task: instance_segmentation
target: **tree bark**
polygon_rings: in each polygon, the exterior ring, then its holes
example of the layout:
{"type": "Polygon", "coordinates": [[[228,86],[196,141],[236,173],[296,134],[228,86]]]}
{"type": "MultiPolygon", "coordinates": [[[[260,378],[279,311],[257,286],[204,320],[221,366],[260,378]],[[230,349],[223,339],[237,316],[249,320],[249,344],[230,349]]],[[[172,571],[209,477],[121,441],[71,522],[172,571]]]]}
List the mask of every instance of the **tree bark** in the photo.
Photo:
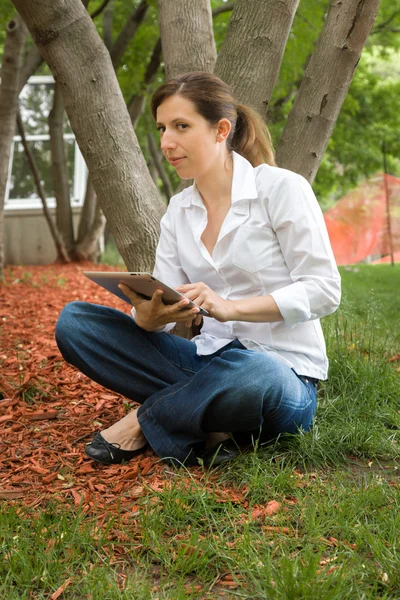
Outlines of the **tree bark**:
{"type": "Polygon", "coordinates": [[[326,21],[305,71],[304,76],[277,149],[277,164],[303,175],[311,184],[314,179],[352,79],[364,45],[375,20],[381,0],[349,0],[345,2],[333,0],[330,7],[326,21]]]}
{"type": "Polygon", "coordinates": [[[229,23],[225,40],[219,53],[214,73],[230,85],[236,98],[241,102],[255,108],[265,119],[270,100],[279,72],[285,48],[299,0],[236,0],[229,23]]]}
{"type": "Polygon", "coordinates": [[[44,3],[39,0],[12,0],[26,23],[42,55],[51,69],[56,80],[62,88],[65,106],[74,133],[93,180],[94,187],[120,253],[129,270],[147,271],[153,267],[156,244],[158,240],[160,219],[165,209],[157,189],[152,181],[131,124],[128,112],[119,87],[109,55],[80,0],[70,0],[67,5],[63,0],[44,3]]]}
{"type": "MultiPolygon", "coordinates": [[[[37,70],[43,62],[43,59],[36,45],[34,43],[28,51],[23,61],[23,66],[21,70],[21,73],[19,85],[19,93],[26,84],[28,80],[37,70]]],[[[109,0],[107,0],[95,11],[90,15],[92,19],[99,15],[102,11],[106,9],[109,0]]],[[[87,2],[82,2],[86,6],[87,2]]]]}
{"type": "Polygon", "coordinates": [[[11,146],[15,130],[15,122],[18,108],[19,78],[22,65],[24,46],[27,35],[27,30],[20,17],[16,17],[9,21],[6,27],[6,38],[4,46],[3,60],[1,74],[0,99],[0,280],[3,276],[4,258],[4,204],[9,165],[11,146]]]}
{"type": "Polygon", "coordinates": [[[60,85],[56,83],[54,93],[53,106],[48,118],[50,139],[52,180],[56,201],[56,222],[57,228],[63,239],[68,254],[72,253],[75,245],[74,236],[72,214],[70,200],[67,160],[65,154],[65,144],[63,135],[64,123],[64,105],[60,85]]]}
{"type": "Polygon", "coordinates": [[[43,188],[35,161],[27,143],[20,113],[18,110],[17,119],[17,125],[19,133],[21,137],[21,142],[24,148],[25,153],[30,166],[37,190],[39,196],[42,202],[45,217],[55,244],[57,251],[59,260],[66,263],[70,262],[68,254],[61,236],[51,217],[50,213],[47,206],[45,192],[43,188]]]}
{"type": "Polygon", "coordinates": [[[167,80],[191,71],[204,71],[213,73],[216,59],[216,51],[213,30],[211,9],[209,0],[158,0],[159,14],[159,22],[166,75],[167,80]]]}

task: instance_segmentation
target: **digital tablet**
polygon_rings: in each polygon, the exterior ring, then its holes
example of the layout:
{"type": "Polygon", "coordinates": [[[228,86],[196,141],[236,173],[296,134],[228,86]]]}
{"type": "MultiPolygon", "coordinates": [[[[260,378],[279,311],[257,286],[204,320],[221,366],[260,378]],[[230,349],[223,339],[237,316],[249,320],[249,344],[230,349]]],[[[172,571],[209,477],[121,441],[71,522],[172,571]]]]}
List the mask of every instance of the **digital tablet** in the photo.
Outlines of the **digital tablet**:
{"type": "MultiPolygon", "coordinates": [[[[127,272],[117,272],[83,271],[84,275],[99,285],[130,304],[132,303],[125,294],[118,288],[118,284],[122,283],[130,287],[133,291],[146,299],[150,300],[157,289],[163,290],[162,301],[166,304],[173,304],[181,300],[185,296],[157,279],[149,273],[127,272]]],[[[198,314],[209,316],[209,312],[199,307],[195,302],[191,302],[181,310],[186,310],[190,307],[197,307],[201,310],[198,314]]]]}

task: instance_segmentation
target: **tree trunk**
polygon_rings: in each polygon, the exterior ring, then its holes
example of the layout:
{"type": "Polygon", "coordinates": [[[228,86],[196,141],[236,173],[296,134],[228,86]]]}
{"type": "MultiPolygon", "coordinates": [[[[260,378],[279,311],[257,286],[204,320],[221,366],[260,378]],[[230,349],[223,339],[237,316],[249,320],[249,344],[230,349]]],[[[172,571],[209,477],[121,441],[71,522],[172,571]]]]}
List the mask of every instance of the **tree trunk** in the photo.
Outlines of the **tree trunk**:
{"type": "MultiPolygon", "coordinates": [[[[19,85],[19,93],[26,84],[28,80],[37,70],[41,65],[43,63],[43,59],[36,45],[35,44],[30,47],[23,61],[23,66],[21,70],[21,73],[19,85]]],[[[97,16],[104,10],[108,9],[108,0],[103,3],[101,7],[89,16],[93,19],[97,16]]],[[[85,7],[87,6],[87,2],[82,2],[85,7]]]]}
{"type": "Polygon", "coordinates": [[[164,192],[168,203],[174,192],[169,177],[163,166],[162,161],[157,145],[151,133],[149,133],[147,137],[148,139],[148,147],[159,176],[161,180],[163,186],[164,192]]]}
{"type": "Polygon", "coordinates": [[[311,184],[314,179],[352,79],[364,45],[375,20],[380,2],[379,0],[349,0],[345,2],[333,0],[330,7],[326,21],[308,65],[277,149],[277,164],[303,175],[311,184]]]}
{"type": "Polygon", "coordinates": [[[134,95],[128,103],[128,111],[130,115],[133,128],[135,129],[140,117],[143,113],[145,106],[145,92],[156,75],[161,61],[161,39],[159,38],[156,43],[149,63],[145,73],[142,85],[142,93],[138,95],[134,95]]]}
{"type": "Polygon", "coordinates": [[[11,146],[15,130],[15,123],[18,107],[19,79],[23,58],[24,46],[27,34],[26,28],[20,17],[16,17],[9,21],[6,27],[6,38],[4,46],[3,60],[1,74],[0,101],[0,280],[3,276],[4,258],[4,204],[9,165],[11,146]]]}
{"type": "Polygon", "coordinates": [[[154,162],[150,153],[149,151],[148,156],[148,165],[149,171],[153,180],[153,181],[157,187],[158,185],[158,180],[159,176],[154,162]]]}
{"type": "Polygon", "coordinates": [[[214,73],[230,85],[236,98],[242,103],[252,106],[266,119],[268,105],[278,76],[282,59],[299,0],[236,0],[229,23],[225,40],[219,53],[214,73]]]}
{"type": "Polygon", "coordinates": [[[97,261],[99,257],[99,241],[104,232],[106,220],[102,212],[98,198],[94,194],[94,215],[89,228],[85,233],[85,235],[81,242],[77,244],[75,251],[76,257],[79,260],[89,260],[93,262],[97,261]]]}
{"type": "Polygon", "coordinates": [[[209,0],[158,0],[159,14],[159,22],[166,75],[167,80],[191,71],[204,71],[212,73],[214,69],[216,58],[216,51],[213,30],[211,9],[209,0]]]}
{"type": "Polygon", "coordinates": [[[114,4],[114,0],[111,0],[107,6],[104,10],[103,17],[103,40],[106,47],[110,53],[112,46],[113,42],[112,31],[113,26],[114,4]]]}
{"type": "Polygon", "coordinates": [[[88,14],[79,0],[70,0],[67,5],[63,0],[44,3],[39,0],[12,0],[26,23],[42,55],[50,67],[57,82],[61,85],[67,114],[92,178],[94,187],[120,253],[129,270],[147,271],[153,267],[156,244],[158,240],[160,219],[165,210],[157,189],[152,181],[130,121],[129,115],[119,87],[109,55],[88,14]]]}
{"type": "Polygon", "coordinates": [[[133,129],[136,129],[139,120],[145,109],[146,103],[146,99],[144,94],[139,95],[134,95],[129,102],[127,106],[128,111],[130,116],[133,129]]]}
{"type": "Polygon", "coordinates": [[[19,93],[20,93],[30,77],[35,73],[43,61],[41,56],[36,45],[32,45],[28,51],[23,61],[23,65],[20,76],[19,81],[19,93]]]}
{"type": "Polygon", "coordinates": [[[90,230],[94,220],[95,216],[97,199],[95,191],[93,187],[91,178],[89,173],[87,180],[85,197],[81,213],[78,232],[77,241],[78,244],[82,244],[83,240],[90,230]]]}
{"type": "Polygon", "coordinates": [[[66,263],[70,262],[68,254],[61,236],[56,227],[52,219],[48,209],[45,194],[34,158],[28,146],[21,117],[18,110],[17,119],[17,124],[19,133],[21,137],[21,142],[24,148],[25,153],[30,166],[37,190],[39,196],[42,202],[44,214],[57,250],[59,260],[66,263]]]}
{"type": "Polygon", "coordinates": [[[68,254],[72,253],[75,245],[69,188],[68,173],[68,167],[65,152],[65,144],[63,136],[64,120],[64,105],[60,85],[56,83],[54,93],[53,106],[48,118],[50,139],[51,157],[52,179],[56,202],[56,222],[57,228],[63,239],[68,254]]]}
{"type": "MultiPolygon", "coordinates": [[[[75,249],[74,258],[78,260],[98,260],[99,239],[95,239],[95,235],[100,236],[104,233],[106,220],[100,209],[96,194],[89,178],[87,184],[85,199],[80,219],[77,244],[75,249]]],[[[128,46],[145,16],[148,8],[147,2],[142,1],[138,8],[133,11],[113,46],[112,39],[113,1],[105,9],[103,27],[104,42],[110,53],[115,71],[128,46]]],[[[135,127],[144,108],[145,102],[144,96],[135,98],[131,106],[127,105],[131,118],[133,127],[135,127]]]]}

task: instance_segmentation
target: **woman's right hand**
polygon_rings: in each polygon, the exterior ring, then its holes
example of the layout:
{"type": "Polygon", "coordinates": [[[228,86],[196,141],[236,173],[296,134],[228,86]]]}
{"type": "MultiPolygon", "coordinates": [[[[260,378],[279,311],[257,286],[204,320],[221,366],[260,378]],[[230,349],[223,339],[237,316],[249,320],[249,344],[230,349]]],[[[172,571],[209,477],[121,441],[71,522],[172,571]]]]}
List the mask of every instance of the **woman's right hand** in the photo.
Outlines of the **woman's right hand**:
{"type": "Polygon", "coordinates": [[[129,299],[136,310],[135,321],[139,327],[148,331],[153,331],[169,323],[176,322],[186,322],[186,326],[191,326],[193,321],[198,325],[202,315],[198,315],[199,309],[195,307],[183,310],[189,303],[188,299],[184,298],[172,305],[166,305],[162,302],[163,290],[156,290],[150,300],[144,299],[123,283],[118,286],[129,299]]]}

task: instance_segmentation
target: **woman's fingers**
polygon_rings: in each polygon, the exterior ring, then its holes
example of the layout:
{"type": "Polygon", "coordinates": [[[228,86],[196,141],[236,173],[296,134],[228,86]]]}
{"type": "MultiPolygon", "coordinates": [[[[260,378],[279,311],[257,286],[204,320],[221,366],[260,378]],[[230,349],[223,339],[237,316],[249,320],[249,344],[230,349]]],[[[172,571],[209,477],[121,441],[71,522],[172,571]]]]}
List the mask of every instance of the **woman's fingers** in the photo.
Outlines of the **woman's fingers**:
{"type": "Polygon", "coordinates": [[[162,303],[163,290],[157,289],[159,290],[155,290],[151,299],[151,302],[157,306],[160,306],[162,303]]]}
{"type": "Polygon", "coordinates": [[[203,319],[202,315],[197,315],[194,321],[194,325],[199,326],[201,325],[203,319]]]}
{"type": "Polygon", "coordinates": [[[191,308],[187,310],[183,310],[179,311],[175,318],[176,321],[179,322],[183,321],[188,322],[190,319],[190,324],[196,316],[199,311],[199,309],[195,308],[191,308]]]}
{"type": "Polygon", "coordinates": [[[130,299],[132,303],[136,302],[143,301],[143,298],[142,298],[138,295],[128,286],[122,283],[120,283],[119,285],[118,283],[118,288],[130,299]]]}

